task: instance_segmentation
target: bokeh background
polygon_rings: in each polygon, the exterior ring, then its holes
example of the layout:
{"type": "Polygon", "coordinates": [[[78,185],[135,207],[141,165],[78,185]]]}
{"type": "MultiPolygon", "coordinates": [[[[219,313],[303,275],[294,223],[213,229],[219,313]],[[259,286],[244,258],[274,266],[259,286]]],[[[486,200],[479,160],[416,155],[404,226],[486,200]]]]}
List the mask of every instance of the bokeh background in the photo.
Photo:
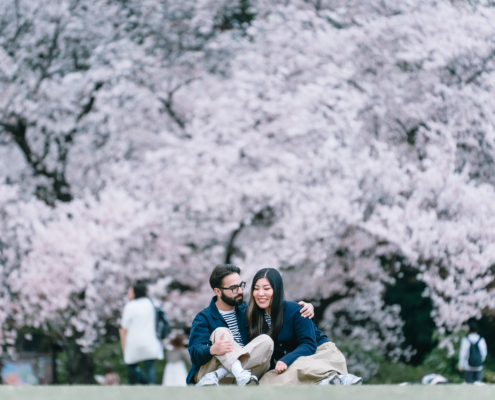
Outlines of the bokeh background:
{"type": "Polygon", "coordinates": [[[40,370],[50,363],[57,383],[91,383],[107,362],[125,378],[117,329],[128,286],[140,279],[149,283],[152,296],[162,301],[176,329],[188,332],[194,315],[208,304],[212,293],[207,282],[212,267],[225,261],[238,265],[247,283],[259,268],[276,267],[283,273],[288,299],[314,302],[317,323],[346,354],[350,370],[372,382],[418,380],[425,372],[437,372],[457,381],[457,351],[465,322],[477,318],[490,349],[484,379],[495,381],[495,293],[495,130],[495,2],[483,0],[0,0],[0,342],[5,360],[29,352],[48,355],[40,370]]]}

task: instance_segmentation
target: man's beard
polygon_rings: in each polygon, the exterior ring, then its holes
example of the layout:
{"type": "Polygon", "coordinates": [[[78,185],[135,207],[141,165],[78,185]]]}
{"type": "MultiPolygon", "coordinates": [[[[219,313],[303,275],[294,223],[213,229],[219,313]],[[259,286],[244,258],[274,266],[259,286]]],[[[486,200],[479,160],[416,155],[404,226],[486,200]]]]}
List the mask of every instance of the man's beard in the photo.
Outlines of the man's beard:
{"type": "Polygon", "coordinates": [[[223,302],[230,306],[237,306],[242,304],[243,302],[243,295],[241,294],[238,295],[234,298],[227,297],[222,290],[221,298],[223,302]]]}

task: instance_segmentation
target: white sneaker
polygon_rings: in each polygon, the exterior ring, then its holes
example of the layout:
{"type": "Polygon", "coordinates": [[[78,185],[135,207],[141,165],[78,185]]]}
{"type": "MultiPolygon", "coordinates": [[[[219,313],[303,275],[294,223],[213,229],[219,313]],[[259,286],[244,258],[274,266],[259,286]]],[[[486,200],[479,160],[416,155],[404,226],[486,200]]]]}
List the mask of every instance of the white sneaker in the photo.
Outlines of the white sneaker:
{"type": "Polygon", "coordinates": [[[340,380],[342,385],[359,385],[363,382],[363,378],[350,374],[345,374],[347,375],[339,375],[340,380]]]}
{"type": "Polygon", "coordinates": [[[333,375],[333,376],[322,380],[316,384],[320,386],[333,385],[341,385],[341,381],[338,375],[333,375]]]}
{"type": "Polygon", "coordinates": [[[255,386],[259,385],[258,378],[254,375],[251,374],[249,370],[245,370],[236,378],[237,386],[255,386]]]}
{"type": "Polygon", "coordinates": [[[219,386],[219,380],[217,375],[214,370],[213,372],[208,373],[195,385],[198,386],[219,386]]]}

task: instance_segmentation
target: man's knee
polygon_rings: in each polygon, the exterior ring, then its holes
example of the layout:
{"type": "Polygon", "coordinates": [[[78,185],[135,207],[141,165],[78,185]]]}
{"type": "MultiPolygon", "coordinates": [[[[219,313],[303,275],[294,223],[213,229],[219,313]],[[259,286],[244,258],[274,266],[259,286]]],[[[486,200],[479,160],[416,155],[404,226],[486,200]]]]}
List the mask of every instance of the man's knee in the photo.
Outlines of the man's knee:
{"type": "Polygon", "coordinates": [[[274,343],[271,337],[265,334],[262,334],[257,338],[259,342],[259,346],[267,350],[265,351],[269,351],[273,352],[274,347],[274,343]]]}
{"type": "Polygon", "coordinates": [[[227,328],[223,327],[219,327],[213,331],[210,338],[213,343],[221,338],[223,333],[224,336],[223,337],[224,339],[229,338],[233,338],[231,331],[227,328]]]}

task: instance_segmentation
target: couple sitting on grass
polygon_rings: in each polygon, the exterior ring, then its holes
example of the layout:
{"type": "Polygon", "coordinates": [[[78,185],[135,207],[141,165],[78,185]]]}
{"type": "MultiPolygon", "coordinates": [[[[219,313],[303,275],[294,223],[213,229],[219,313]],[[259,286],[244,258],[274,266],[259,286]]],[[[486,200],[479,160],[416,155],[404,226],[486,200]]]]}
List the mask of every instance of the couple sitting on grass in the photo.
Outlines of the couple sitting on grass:
{"type": "Polygon", "coordinates": [[[305,384],[328,385],[356,385],[361,383],[363,379],[347,373],[346,360],[335,344],[319,331],[312,320],[313,315],[313,306],[304,302],[296,303],[284,300],[283,280],[279,272],[271,268],[261,269],[252,280],[250,303],[243,302],[243,293],[246,283],[241,281],[239,268],[233,265],[228,264],[216,266],[210,277],[210,284],[216,295],[212,300],[209,307],[200,312],[193,321],[189,344],[189,350],[193,364],[187,379],[187,383],[199,386],[215,386],[235,383],[239,386],[254,385],[296,385],[305,384]]]}

